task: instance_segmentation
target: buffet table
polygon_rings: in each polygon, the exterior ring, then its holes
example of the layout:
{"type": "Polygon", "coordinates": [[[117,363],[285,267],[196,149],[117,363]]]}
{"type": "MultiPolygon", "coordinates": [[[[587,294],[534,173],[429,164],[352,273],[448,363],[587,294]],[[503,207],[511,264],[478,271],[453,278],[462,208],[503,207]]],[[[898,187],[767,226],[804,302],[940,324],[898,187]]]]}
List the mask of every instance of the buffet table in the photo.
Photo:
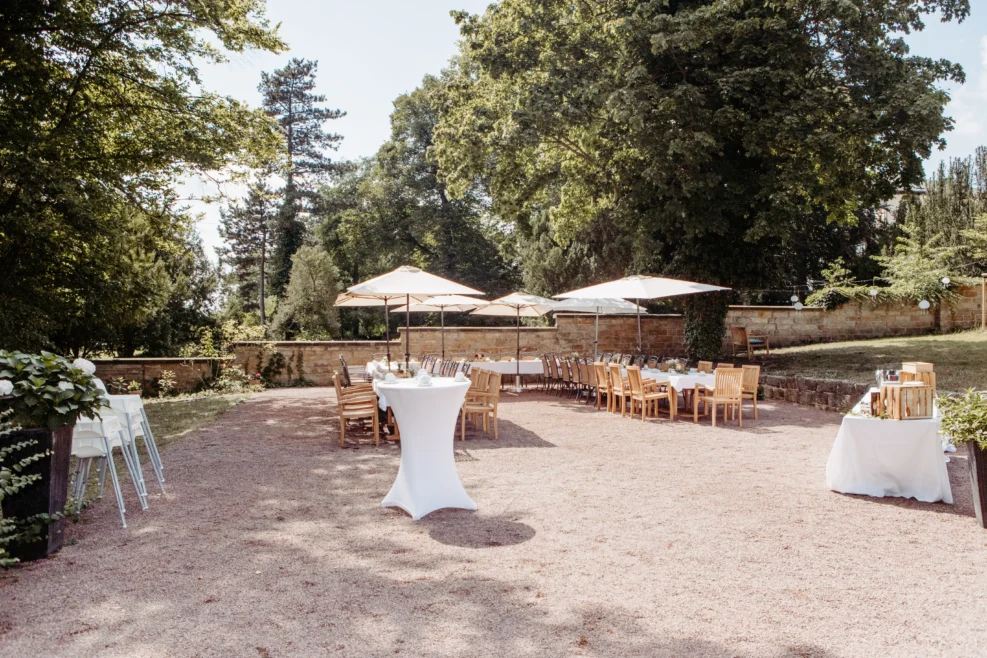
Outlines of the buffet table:
{"type": "MultiPolygon", "coordinates": [[[[883,497],[887,496],[910,497],[923,502],[953,502],[942,442],[939,433],[939,419],[896,420],[884,419],[852,413],[844,417],[829,457],[826,469],[826,482],[829,489],[842,493],[883,497]]],[[[861,403],[869,402],[869,393],[861,403]]]]}
{"type": "Polygon", "coordinates": [[[433,378],[431,386],[419,386],[415,378],[392,382],[378,381],[375,386],[381,399],[385,397],[401,429],[401,456],[398,474],[390,491],[381,503],[382,507],[400,507],[417,520],[438,509],[446,508],[477,509],[477,505],[466,492],[456,470],[453,444],[456,421],[470,385],[470,381],[458,382],[450,378],[433,378]]]}
{"type": "Polygon", "coordinates": [[[471,368],[496,372],[506,375],[541,375],[544,371],[542,361],[538,360],[506,361],[475,361],[471,363],[471,368]]]}

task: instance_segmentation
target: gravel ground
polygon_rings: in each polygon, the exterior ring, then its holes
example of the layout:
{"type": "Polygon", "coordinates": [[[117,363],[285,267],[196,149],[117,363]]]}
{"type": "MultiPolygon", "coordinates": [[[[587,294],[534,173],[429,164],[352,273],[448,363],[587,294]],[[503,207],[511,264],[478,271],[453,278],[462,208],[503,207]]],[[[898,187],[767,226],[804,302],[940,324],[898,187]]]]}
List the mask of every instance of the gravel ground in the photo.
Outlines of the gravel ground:
{"type": "Polygon", "coordinates": [[[396,445],[337,448],[335,406],[327,389],[293,389],[259,394],[163,453],[170,490],[142,514],[129,492],[130,530],[122,530],[111,496],[85,511],[85,523],[71,527],[69,544],[55,558],[19,568],[0,581],[0,655],[5,656],[512,656],[539,657],[588,656],[843,657],[984,655],[987,644],[987,533],[975,524],[964,457],[951,460],[954,506],[839,495],[824,488],[824,468],[840,416],[782,403],[763,403],[760,422],[722,428],[615,418],[579,404],[536,393],[502,399],[499,443],[480,434],[456,445],[459,472],[480,511],[441,510],[415,523],[403,511],[379,507],[396,473],[400,449],[396,445]]]}

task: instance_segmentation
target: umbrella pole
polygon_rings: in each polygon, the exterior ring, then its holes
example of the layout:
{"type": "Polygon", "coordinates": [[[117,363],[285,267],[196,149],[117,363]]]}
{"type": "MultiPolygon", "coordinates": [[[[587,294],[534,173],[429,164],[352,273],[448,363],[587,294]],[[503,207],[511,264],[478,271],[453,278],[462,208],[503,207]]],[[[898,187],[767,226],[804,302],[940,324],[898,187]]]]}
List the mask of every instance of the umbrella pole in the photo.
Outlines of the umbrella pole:
{"type": "Polygon", "coordinates": [[[517,316],[517,340],[516,363],[516,377],[515,386],[516,392],[521,393],[520,376],[520,306],[518,306],[516,310],[517,316]]]}
{"type": "Polygon", "coordinates": [[[599,336],[599,321],[600,307],[597,307],[597,311],[595,315],[595,327],[594,350],[594,362],[599,360],[598,342],[599,336]]]}
{"type": "Polygon", "coordinates": [[[640,299],[637,299],[637,322],[638,344],[638,355],[642,354],[641,326],[640,307],[640,299]]]}
{"type": "Polygon", "coordinates": [[[391,360],[390,349],[389,326],[389,314],[388,301],[390,301],[386,298],[384,299],[385,317],[385,325],[386,347],[387,359],[389,365],[391,360]]]}
{"type": "Polygon", "coordinates": [[[444,306],[440,308],[440,324],[441,328],[440,330],[441,338],[441,357],[444,362],[445,360],[444,333],[444,306]]]}
{"type": "Polygon", "coordinates": [[[410,293],[406,297],[406,325],[405,356],[406,366],[405,370],[409,371],[410,351],[410,293]]]}

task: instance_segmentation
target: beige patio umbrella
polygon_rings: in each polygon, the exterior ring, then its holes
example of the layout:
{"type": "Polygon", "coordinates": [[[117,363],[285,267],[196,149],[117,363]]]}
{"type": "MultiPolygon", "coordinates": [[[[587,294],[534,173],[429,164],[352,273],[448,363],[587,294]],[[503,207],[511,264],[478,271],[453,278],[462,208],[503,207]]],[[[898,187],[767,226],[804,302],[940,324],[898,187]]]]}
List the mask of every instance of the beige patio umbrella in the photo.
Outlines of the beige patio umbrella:
{"type": "Polygon", "coordinates": [[[517,336],[516,375],[515,390],[520,392],[520,317],[537,317],[542,316],[552,311],[557,303],[553,300],[520,292],[516,292],[493,301],[488,305],[474,310],[472,314],[481,315],[504,316],[515,316],[517,320],[517,336]]]}
{"type": "Polygon", "coordinates": [[[396,312],[408,311],[413,312],[440,312],[441,357],[445,361],[444,334],[444,314],[447,310],[451,312],[467,312],[489,304],[487,301],[466,296],[458,295],[443,295],[428,298],[417,304],[411,304],[409,308],[402,307],[396,308],[396,312]]]}
{"type": "MultiPolygon", "coordinates": [[[[389,318],[389,307],[405,303],[406,295],[399,295],[391,297],[380,298],[366,297],[355,297],[345,292],[338,295],[334,305],[337,307],[368,307],[383,306],[385,313],[385,326],[386,348],[388,363],[390,361],[389,318]]],[[[417,297],[411,296],[414,301],[422,301],[417,297]]]]}
{"type": "Polygon", "coordinates": [[[405,352],[406,370],[410,361],[410,306],[413,299],[420,302],[430,297],[442,295],[482,295],[482,292],[432,274],[411,266],[402,266],[393,271],[347,288],[347,293],[351,298],[377,299],[384,300],[385,308],[388,300],[404,297],[406,318],[405,352]]]}
{"type": "MultiPolygon", "coordinates": [[[[617,280],[595,285],[561,294],[555,297],[567,299],[572,298],[617,298],[634,300],[639,304],[641,299],[654,299],[708,292],[729,290],[730,288],[674,279],[641,275],[634,275],[617,280]]],[[[640,310],[637,314],[638,354],[642,353],[640,310]]]]}

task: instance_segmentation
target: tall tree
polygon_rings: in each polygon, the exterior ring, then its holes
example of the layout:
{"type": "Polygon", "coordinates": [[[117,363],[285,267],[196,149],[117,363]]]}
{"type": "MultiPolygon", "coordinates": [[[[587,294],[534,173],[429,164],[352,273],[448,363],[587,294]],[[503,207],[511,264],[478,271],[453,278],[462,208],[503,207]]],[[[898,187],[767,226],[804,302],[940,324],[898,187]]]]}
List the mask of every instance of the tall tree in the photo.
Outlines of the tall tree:
{"type": "Polygon", "coordinates": [[[321,340],[337,338],[339,334],[338,310],[334,305],[339,289],[339,273],[329,254],[320,247],[305,245],[294,255],[290,281],[284,298],[278,305],[272,324],[272,332],[280,338],[295,338],[305,340],[321,340]]]}
{"type": "Polygon", "coordinates": [[[973,156],[966,158],[954,158],[940,164],[939,168],[924,182],[924,194],[909,196],[903,204],[904,221],[915,228],[915,237],[924,243],[940,233],[945,245],[956,245],[963,242],[963,232],[972,229],[977,218],[987,212],[987,147],[977,147],[973,156]]]}
{"type": "Polygon", "coordinates": [[[513,221],[528,240],[538,231],[565,251],[575,240],[586,246],[581,272],[604,261],[627,272],[652,271],[754,288],[803,283],[829,260],[825,245],[830,226],[853,225],[862,212],[922,178],[922,163],[952,124],[942,113],[949,96],[936,84],[964,79],[961,68],[947,61],[911,56],[901,34],[922,29],[922,17],[938,11],[943,20],[964,19],[970,10],[968,0],[846,0],[838,3],[797,0],[610,0],[592,3],[557,0],[503,0],[479,16],[456,14],[464,38],[448,84],[443,87],[434,151],[452,194],[464,194],[478,177],[489,176],[494,213],[513,221]],[[609,241],[589,242],[586,231],[616,231],[631,248],[608,256],[609,241]]]}
{"type": "Polygon", "coordinates": [[[196,63],[222,61],[225,53],[257,48],[278,52],[285,46],[263,16],[264,0],[173,0],[167,3],[136,0],[61,2],[46,0],[6,0],[0,13],[0,214],[0,343],[6,348],[91,348],[115,340],[122,328],[148,309],[148,302],[168,297],[168,291],[147,278],[160,271],[143,242],[145,235],[174,236],[184,219],[169,190],[188,174],[229,170],[228,165],[265,167],[277,154],[281,139],[264,113],[202,89],[196,63]]]}
{"type": "Polygon", "coordinates": [[[325,130],[325,122],[343,117],[345,112],[320,107],[326,100],[325,96],[314,93],[317,61],[292,58],[286,66],[269,74],[263,71],[258,89],[262,93],[264,109],[278,124],[284,136],[287,154],[284,172],[285,183],[283,199],[276,223],[271,287],[280,297],[289,281],[292,257],[304,242],[306,226],[298,216],[305,210],[313,190],[312,184],[323,179],[337,168],[326,152],[336,149],[343,136],[325,130]]]}
{"type": "Polygon", "coordinates": [[[246,302],[243,308],[250,309],[255,307],[252,300],[256,300],[262,326],[266,324],[265,302],[268,256],[272,246],[272,232],[277,216],[275,196],[263,182],[255,182],[249,188],[247,197],[242,204],[235,202],[222,212],[219,233],[227,245],[223,252],[237,282],[237,293],[246,302]]]}

